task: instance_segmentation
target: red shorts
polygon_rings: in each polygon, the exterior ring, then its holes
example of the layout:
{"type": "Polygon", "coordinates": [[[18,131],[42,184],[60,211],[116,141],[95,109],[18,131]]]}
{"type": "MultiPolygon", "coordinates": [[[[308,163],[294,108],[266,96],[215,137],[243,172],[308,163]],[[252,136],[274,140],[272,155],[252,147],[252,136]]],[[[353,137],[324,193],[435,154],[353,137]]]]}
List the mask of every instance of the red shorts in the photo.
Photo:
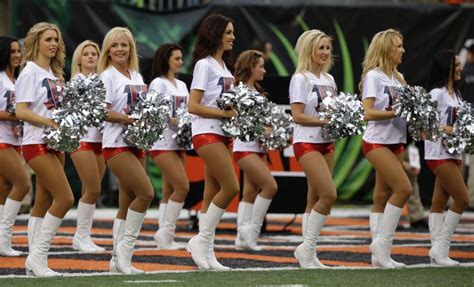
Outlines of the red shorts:
{"type": "Polygon", "coordinates": [[[51,153],[59,157],[60,156],[64,154],[64,152],[48,149],[46,144],[32,144],[30,145],[22,145],[21,149],[22,147],[23,156],[26,162],[27,162],[36,157],[50,153],[51,153]]]}
{"type": "Polygon", "coordinates": [[[17,152],[21,152],[21,146],[17,146],[9,144],[4,143],[0,143],[0,150],[11,148],[15,149],[17,152]]]}
{"type": "Polygon", "coordinates": [[[135,147],[118,147],[116,148],[104,148],[103,150],[104,160],[106,161],[115,156],[121,153],[126,152],[130,152],[134,154],[137,158],[144,158],[146,155],[146,151],[144,150],[139,149],[135,147]]]}
{"type": "Polygon", "coordinates": [[[200,134],[192,137],[192,140],[193,146],[196,151],[200,148],[206,145],[215,143],[219,142],[223,142],[228,148],[232,148],[233,139],[230,137],[228,137],[216,134],[211,133],[208,133],[204,134],[200,134]]]}
{"type": "Polygon", "coordinates": [[[156,157],[157,156],[167,153],[172,152],[174,152],[178,154],[178,156],[181,156],[182,154],[186,154],[186,151],[184,150],[150,150],[149,153],[152,159],[156,157]]]}
{"type": "Polygon", "coordinates": [[[236,162],[237,162],[241,159],[245,157],[250,155],[255,154],[263,158],[266,154],[266,153],[251,152],[245,151],[236,151],[238,152],[233,152],[233,157],[235,161],[236,162]]]}
{"type": "Polygon", "coordinates": [[[383,144],[369,143],[365,141],[363,141],[362,144],[362,150],[364,155],[365,155],[369,152],[375,149],[383,147],[389,148],[393,153],[397,155],[402,153],[404,150],[404,145],[403,143],[393,144],[383,144]]]}
{"type": "Polygon", "coordinates": [[[298,160],[305,154],[311,152],[315,152],[313,151],[319,152],[323,155],[329,154],[334,152],[334,144],[332,143],[318,143],[320,144],[312,143],[303,143],[299,142],[301,143],[294,143],[293,146],[294,153],[297,160],[298,160]]]}
{"type": "Polygon", "coordinates": [[[426,163],[428,167],[432,170],[434,170],[439,166],[447,162],[454,162],[456,165],[461,166],[462,164],[462,160],[454,159],[444,159],[440,160],[426,160],[426,163]]]}
{"type": "Polygon", "coordinates": [[[102,155],[102,143],[98,142],[80,142],[80,145],[76,151],[73,152],[84,151],[93,151],[97,157],[102,155]]]}

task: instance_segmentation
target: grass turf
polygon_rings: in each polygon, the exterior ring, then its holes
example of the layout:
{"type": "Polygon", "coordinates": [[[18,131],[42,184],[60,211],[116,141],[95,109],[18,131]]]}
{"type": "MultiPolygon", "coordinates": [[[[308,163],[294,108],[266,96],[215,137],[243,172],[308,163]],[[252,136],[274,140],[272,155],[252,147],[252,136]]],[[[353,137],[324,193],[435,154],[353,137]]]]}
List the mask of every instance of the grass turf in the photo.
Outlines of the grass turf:
{"type": "Polygon", "coordinates": [[[374,269],[364,269],[356,270],[352,269],[332,270],[291,270],[257,271],[206,272],[171,273],[167,273],[127,276],[96,276],[74,277],[46,278],[6,278],[0,279],[0,286],[19,287],[35,286],[60,287],[88,286],[86,287],[117,286],[203,286],[209,287],[216,286],[277,286],[392,286],[474,286],[474,267],[439,268],[431,267],[429,268],[407,268],[394,270],[374,269]]]}

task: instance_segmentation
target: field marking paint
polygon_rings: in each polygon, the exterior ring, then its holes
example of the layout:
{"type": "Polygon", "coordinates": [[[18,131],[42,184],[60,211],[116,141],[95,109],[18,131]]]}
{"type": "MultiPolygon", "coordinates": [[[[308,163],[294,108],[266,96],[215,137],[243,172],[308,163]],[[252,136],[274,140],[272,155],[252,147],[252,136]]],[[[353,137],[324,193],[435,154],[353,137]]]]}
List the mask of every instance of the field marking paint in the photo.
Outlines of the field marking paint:
{"type": "MultiPolygon", "coordinates": [[[[303,270],[298,267],[275,267],[273,268],[238,268],[234,269],[228,272],[259,272],[278,271],[303,270]]],[[[97,272],[93,273],[62,273],[63,277],[80,277],[103,276],[128,276],[130,275],[105,272],[97,272]]],[[[326,270],[373,270],[378,269],[383,270],[383,268],[375,268],[370,266],[364,267],[353,267],[337,266],[326,269],[317,271],[319,272],[323,272],[326,270]]],[[[142,275],[155,274],[164,274],[181,273],[185,273],[204,272],[196,269],[194,270],[184,270],[180,271],[174,270],[162,270],[147,272],[142,275]]],[[[422,264],[408,265],[403,268],[443,268],[441,267],[434,266],[428,263],[429,264],[422,264]]],[[[37,277],[22,275],[0,275],[0,279],[7,278],[35,278],[37,277]]],[[[468,263],[461,263],[458,267],[474,267],[474,262],[470,262],[468,263]]]]}
{"type": "Polygon", "coordinates": [[[183,282],[185,281],[171,280],[125,280],[124,283],[134,283],[138,284],[147,283],[174,283],[183,282]]]}

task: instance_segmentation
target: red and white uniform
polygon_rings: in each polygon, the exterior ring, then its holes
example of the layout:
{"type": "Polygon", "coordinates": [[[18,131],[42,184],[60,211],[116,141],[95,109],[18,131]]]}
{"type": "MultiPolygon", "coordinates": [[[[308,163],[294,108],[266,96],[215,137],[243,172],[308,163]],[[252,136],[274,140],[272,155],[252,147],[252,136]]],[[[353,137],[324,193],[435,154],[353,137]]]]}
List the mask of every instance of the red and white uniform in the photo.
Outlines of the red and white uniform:
{"type": "MultiPolygon", "coordinates": [[[[327,73],[321,73],[319,79],[315,74],[308,72],[294,74],[291,79],[289,91],[290,104],[297,103],[305,103],[304,114],[315,117],[319,117],[319,111],[323,101],[327,97],[332,97],[336,96],[337,88],[333,77],[327,73]]],[[[293,143],[309,143],[316,144],[333,142],[322,137],[322,127],[305,126],[295,123],[293,135],[293,143]]]]}
{"type": "MultiPolygon", "coordinates": [[[[438,104],[438,111],[440,118],[440,125],[451,126],[455,123],[456,119],[456,113],[457,109],[463,105],[461,97],[457,92],[454,96],[450,96],[447,90],[443,87],[434,89],[429,92],[433,101],[436,101],[438,104]]],[[[462,155],[458,153],[454,153],[452,154],[448,153],[445,147],[442,142],[442,138],[437,141],[433,142],[434,141],[425,140],[425,160],[436,160],[451,159],[460,160],[462,159],[462,155]]]]}
{"type": "MultiPolygon", "coordinates": [[[[144,83],[141,75],[135,71],[129,71],[131,78],[131,80],[119,72],[114,66],[110,65],[100,76],[106,89],[106,97],[105,102],[111,105],[111,110],[119,113],[126,114],[130,114],[133,106],[137,104],[140,96],[147,92],[147,87],[144,83]]],[[[109,148],[128,147],[122,136],[124,125],[117,123],[106,122],[104,127],[102,148],[109,148]]]]}
{"type": "MultiPolygon", "coordinates": [[[[389,77],[379,69],[377,67],[376,69],[370,70],[363,79],[362,99],[371,98],[375,98],[374,107],[375,110],[386,111],[391,111],[393,104],[397,98],[398,94],[395,88],[400,85],[400,82],[393,77],[389,77]]],[[[393,144],[406,143],[406,121],[398,117],[390,119],[377,121],[369,121],[363,137],[363,140],[368,143],[385,144],[393,144]]]]}
{"type": "MultiPolygon", "coordinates": [[[[62,84],[58,78],[53,73],[51,69],[47,71],[37,65],[36,63],[29,61],[19,76],[16,83],[15,88],[16,103],[30,103],[29,108],[34,113],[47,118],[52,118],[52,111],[58,108],[60,104],[59,102],[62,91],[62,84]]],[[[44,126],[37,126],[25,121],[24,124],[22,145],[44,144],[44,140],[42,139],[42,135],[45,128],[44,126]]]]}
{"type": "MultiPolygon", "coordinates": [[[[149,90],[155,90],[161,93],[171,96],[172,100],[172,112],[171,116],[176,117],[176,110],[181,107],[182,108],[187,108],[189,93],[185,83],[181,80],[175,79],[176,83],[176,86],[171,82],[167,79],[163,77],[156,78],[150,83],[149,90]]],[[[177,131],[177,126],[169,125],[171,126],[163,131],[163,140],[158,140],[153,146],[150,150],[184,150],[183,148],[176,144],[176,142],[173,138],[173,136],[177,131]]]]}
{"type": "MultiPolygon", "coordinates": [[[[203,106],[218,108],[216,100],[219,98],[222,93],[228,91],[234,81],[234,78],[226,66],[222,67],[213,57],[209,56],[198,61],[194,67],[192,84],[191,85],[191,89],[200,90],[204,92],[201,102],[203,106]]],[[[201,134],[215,134],[225,136],[224,132],[222,131],[220,119],[209,118],[205,118],[195,115],[194,114],[192,122],[192,135],[195,136],[201,134]]]]}
{"type": "MultiPolygon", "coordinates": [[[[6,111],[15,104],[15,85],[8,76],[5,71],[0,71],[0,111],[6,111]]],[[[18,146],[21,144],[20,140],[21,139],[14,134],[13,129],[16,123],[9,121],[0,121],[0,143],[13,145],[14,146],[18,146]]]]}

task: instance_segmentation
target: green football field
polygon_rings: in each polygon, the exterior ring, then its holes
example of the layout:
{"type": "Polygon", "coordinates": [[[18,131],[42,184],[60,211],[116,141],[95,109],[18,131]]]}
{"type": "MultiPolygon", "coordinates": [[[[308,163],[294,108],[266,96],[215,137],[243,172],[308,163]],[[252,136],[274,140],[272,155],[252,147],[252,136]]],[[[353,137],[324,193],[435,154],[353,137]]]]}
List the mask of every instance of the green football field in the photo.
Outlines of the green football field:
{"type": "Polygon", "coordinates": [[[39,286],[53,287],[92,286],[201,286],[335,286],[451,286],[474,286],[474,267],[457,267],[455,268],[407,268],[395,270],[371,269],[296,270],[252,271],[206,272],[166,273],[132,276],[104,276],[66,277],[49,279],[19,278],[6,278],[0,279],[0,286],[16,287],[39,286]]]}

